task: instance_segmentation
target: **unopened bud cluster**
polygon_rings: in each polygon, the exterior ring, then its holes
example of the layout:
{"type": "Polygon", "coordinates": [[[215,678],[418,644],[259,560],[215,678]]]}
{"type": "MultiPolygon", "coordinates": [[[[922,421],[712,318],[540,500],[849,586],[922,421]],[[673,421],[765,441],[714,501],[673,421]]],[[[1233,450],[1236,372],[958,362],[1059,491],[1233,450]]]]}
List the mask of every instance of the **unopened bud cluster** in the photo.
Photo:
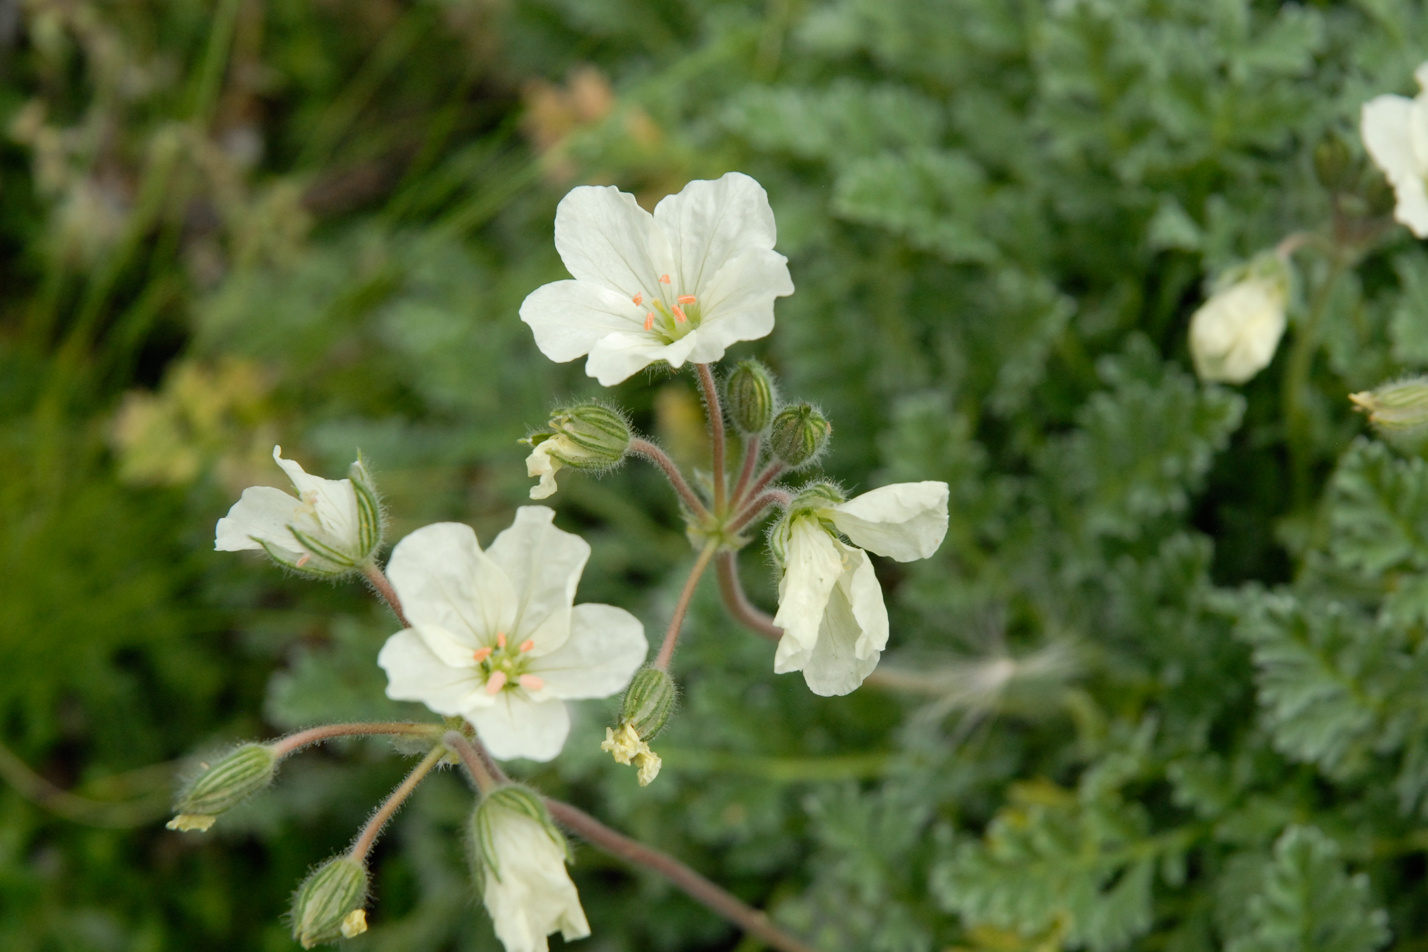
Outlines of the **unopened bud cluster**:
{"type": "Polygon", "coordinates": [[[364,864],[347,855],[332,858],[314,870],[302,884],[294,895],[291,917],[294,938],[306,949],[321,944],[333,942],[340,938],[350,938],[367,931],[365,908],[369,884],[369,874],[364,864]]]}
{"type": "Polygon", "coordinates": [[[540,478],[541,482],[529,492],[532,499],[542,499],[556,492],[555,475],[562,467],[591,471],[605,471],[620,463],[627,454],[632,436],[630,424],[620,412],[598,403],[583,403],[555,410],[550,416],[547,429],[532,434],[523,441],[533,448],[527,460],[528,476],[540,478]]]}
{"type": "Polygon", "coordinates": [[[246,744],[208,766],[187,785],[176,803],[176,816],[167,825],[169,829],[184,831],[206,831],[218,816],[270,785],[276,773],[277,758],[268,746],[256,744],[246,744]]]}
{"type": "Polygon", "coordinates": [[[1428,438],[1428,376],[1418,376],[1385,384],[1373,391],[1351,394],[1349,398],[1383,437],[1406,448],[1416,448],[1428,438]]]}

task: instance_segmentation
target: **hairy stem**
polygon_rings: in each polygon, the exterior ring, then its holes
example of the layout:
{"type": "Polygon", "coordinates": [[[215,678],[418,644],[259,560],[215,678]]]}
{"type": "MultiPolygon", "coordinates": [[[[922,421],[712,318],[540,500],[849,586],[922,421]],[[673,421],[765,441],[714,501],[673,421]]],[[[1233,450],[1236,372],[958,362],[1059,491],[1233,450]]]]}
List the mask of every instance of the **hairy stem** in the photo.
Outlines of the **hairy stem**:
{"type": "Polygon", "coordinates": [[[362,830],[349,852],[349,857],[359,863],[363,863],[383,828],[412,792],[447,752],[445,746],[439,744],[433,747],[381,805],[362,830]]]}
{"type": "Polygon", "coordinates": [[[644,845],[614,830],[575,807],[559,801],[547,799],[546,804],[554,819],[595,846],[625,861],[657,873],[696,900],[768,945],[783,952],[817,952],[813,948],[775,925],[765,913],[750,906],[673,857],[644,845]]]}
{"type": "Polygon", "coordinates": [[[661,647],[653,666],[661,670],[667,670],[686,614],[698,582],[718,548],[718,541],[712,539],[705,544],[688,577],[675,608],[661,647]]]}
{"type": "Polygon", "coordinates": [[[725,604],[734,619],[753,632],[768,639],[777,641],[782,637],[783,629],[773,623],[772,617],[756,607],[748,600],[738,576],[736,553],[727,551],[719,554],[716,567],[721,591],[725,604]]]}
{"type": "Polygon", "coordinates": [[[781,461],[774,459],[765,469],[745,494],[745,498],[753,498],[762,492],[772,481],[785,472],[786,467],[781,461]]]}
{"type": "Polygon", "coordinates": [[[741,470],[738,480],[731,494],[730,504],[731,508],[736,509],[741,505],[744,498],[744,492],[753,476],[753,472],[758,460],[761,446],[761,439],[758,433],[745,438],[743,445],[743,456],[741,470]]]}
{"type": "Polygon", "coordinates": [[[706,507],[694,492],[673,460],[662,449],[648,441],[637,437],[632,439],[629,445],[630,452],[643,457],[657,465],[664,473],[686,506],[696,517],[703,518],[708,515],[706,507]]]}
{"type": "Polygon", "coordinates": [[[695,368],[703,391],[711,435],[712,452],[713,502],[715,512],[721,516],[725,513],[725,469],[726,439],[722,407],[712,372],[708,364],[696,364],[695,368]]]}
{"type": "Polygon", "coordinates": [[[792,495],[781,490],[771,490],[753,499],[744,510],[729,523],[728,532],[733,533],[738,531],[759,517],[770,507],[776,504],[786,506],[792,501],[792,495]]]}
{"type": "Polygon", "coordinates": [[[370,561],[362,566],[363,573],[368,581],[393,612],[400,624],[405,628],[411,627],[410,623],[405,615],[398,596],[390,581],[380,566],[374,561],[370,561]]]}
{"type": "Polygon", "coordinates": [[[443,738],[443,743],[458,754],[477,787],[483,795],[496,787],[507,779],[482,748],[478,750],[477,745],[458,731],[448,731],[443,738]]]}
{"type": "Polygon", "coordinates": [[[430,735],[434,737],[442,729],[441,725],[406,722],[372,722],[368,723],[348,723],[318,726],[291,734],[267,745],[275,756],[280,759],[305,747],[338,737],[367,736],[411,736],[430,735]]]}

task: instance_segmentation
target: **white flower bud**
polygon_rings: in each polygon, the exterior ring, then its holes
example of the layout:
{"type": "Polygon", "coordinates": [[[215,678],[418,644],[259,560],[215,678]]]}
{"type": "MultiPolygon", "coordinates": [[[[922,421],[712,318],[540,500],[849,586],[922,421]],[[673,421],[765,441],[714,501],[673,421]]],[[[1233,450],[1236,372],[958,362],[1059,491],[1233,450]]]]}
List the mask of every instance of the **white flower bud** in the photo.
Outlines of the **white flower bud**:
{"type": "Polygon", "coordinates": [[[1211,297],[1196,311],[1191,320],[1189,341],[1196,372],[1203,381],[1243,384],[1270,363],[1285,328],[1289,288],[1288,265],[1274,253],[1268,253],[1257,258],[1249,266],[1235,269],[1223,276],[1211,297]]]}

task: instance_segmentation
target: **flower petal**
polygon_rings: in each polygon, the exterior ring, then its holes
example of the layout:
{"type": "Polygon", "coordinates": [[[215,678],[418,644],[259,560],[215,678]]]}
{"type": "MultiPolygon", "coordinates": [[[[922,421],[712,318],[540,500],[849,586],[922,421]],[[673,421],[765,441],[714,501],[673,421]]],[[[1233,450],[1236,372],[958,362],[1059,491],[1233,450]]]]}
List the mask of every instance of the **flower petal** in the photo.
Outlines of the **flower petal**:
{"type": "Polygon", "coordinates": [[[948,525],[949,486],[941,481],[924,481],[916,483],[898,483],[873,490],[830,508],[830,519],[857,546],[899,561],[908,561],[930,557],[945,538],[948,525]]]}
{"type": "Polygon", "coordinates": [[[530,671],[540,677],[555,697],[569,699],[608,697],[624,689],[649,652],[642,622],[623,609],[603,604],[581,604],[574,607],[570,637],[557,651],[531,662],[530,671]]]}
{"type": "Polygon", "coordinates": [[[586,372],[604,386],[614,386],[650,364],[662,360],[676,368],[682,365],[700,340],[701,328],[670,344],[665,344],[653,335],[642,330],[636,333],[617,333],[606,336],[592,348],[586,366],[586,372]]]}
{"type": "Polygon", "coordinates": [[[631,297],[590,282],[566,280],[544,285],[527,296],[520,308],[520,319],[530,326],[539,349],[548,358],[557,362],[565,362],[586,354],[605,336],[615,333],[637,333],[643,331],[644,314],[632,301],[631,297]]]}
{"type": "Polygon", "coordinates": [[[710,286],[699,291],[705,317],[697,332],[701,341],[688,358],[695,362],[708,363],[721,359],[728,346],[738,341],[753,340],[767,336],[774,327],[774,298],[791,294],[793,289],[785,258],[777,253],[769,251],[746,254],[731,261],[711,279],[710,286]]]}
{"type": "Polygon", "coordinates": [[[640,208],[634,197],[611,186],[580,186],[568,193],[558,206],[555,223],[555,244],[565,266],[577,281],[587,282],[618,292],[626,301],[640,293],[650,294],[655,290],[660,275],[671,271],[672,259],[667,242],[649,213],[640,208]]]}
{"type": "Polygon", "coordinates": [[[532,701],[523,689],[506,689],[496,695],[492,704],[470,706],[462,713],[476,728],[481,739],[493,756],[499,759],[525,758],[542,762],[552,760],[560,751],[569,732],[570,720],[565,704],[556,698],[541,702],[532,701]]]}
{"type": "Polygon", "coordinates": [[[456,634],[469,635],[479,644],[493,644],[498,631],[512,632],[517,610],[517,589],[502,567],[482,551],[471,527],[456,523],[439,523],[420,528],[399,542],[393,552],[387,571],[409,621],[415,625],[431,625],[456,634]]]}
{"type": "Polygon", "coordinates": [[[786,565],[779,589],[779,608],[772,622],[784,630],[775,654],[775,673],[798,670],[806,663],[818,640],[820,628],[830,595],[843,571],[843,556],[837,543],[814,519],[800,518],[793,521],[786,550],[786,565]]]}
{"type": "Polygon", "coordinates": [[[240,498],[217,524],[215,536],[215,549],[219,551],[235,551],[263,548],[256,540],[260,539],[292,553],[295,559],[303,553],[302,548],[293,538],[287,527],[295,521],[301,502],[293,496],[273,487],[258,486],[245,489],[240,498]]]}
{"type": "Polygon", "coordinates": [[[459,668],[451,666],[438,657],[415,629],[407,629],[391,636],[379,652],[378,663],[388,675],[387,696],[395,700],[419,701],[436,713],[448,716],[458,715],[465,711],[473,694],[483,696],[481,680],[473,666],[459,668]]]}
{"type": "Polygon", "coordinates": [[[322,530],[332,538],[353,545],[358,537],[358,515],[355,491],[349,479],[331,480],[307,474],[297,462],[281,458],[281,446],[274,446],[273,458],[292,482],[301,500],[314,506],[316,519],[322,530]]]}
{"type": "MultiPolygon", "coordinates": [[[[857,591],[861,588],[855,583],[849,587],[840,583],[830,598],[815,648],[802,670],[809,689],[820,696],[839,696],[847,694],[859,687],[879,662],[880,650],[869,651],[865,657],[859,650],[870,633],[863,627],[866,618],[871,613],[866,592],[856,595],[858,603],[850,601],[850,591],[857,591]]],[[[872,584],[877,593],[877,609],[882,607],[881,593],[874,578],[872,584]]],[[[886,616],[884,610],[882,618],[883,641],[886,641],[886,616]]]]}
{"type": "Polygon", "coordinates": [[[1361,114],[1361,134],[1367,151],[1394,187],[1396,196],[1395,218],[1408,227],[1419,237],[1428,237],[1428,145],[1428,104],[1398,96],[1385,95],[1377,97],[1364,105],[1361,114]]]}
{"type": "Polygon", "coordinates": [[[587,937],[590,931],[574,885],[566,871],[566,852],[537,821],[515,811],[487,806],[491,849],[496,866],[482,877],[483,902],[492,918],[495,931],[507,952],[548,952],[547,935],[559,930],[567,941],[587,937]]]}
{"type": "Polygon", "coordinates": [[[855,657],[861,660],[876,657],[886,646],[889,634],[889,622],[881,587],[869,558],[860,548],[843,547],[845,569],[830,600],[829,617],[834,614],[833,602],[840,597],[846,603],[859,632],[854,648],[855,657]]]}
{"type": "Polygon", "coordinates": [[[666,236],[676,261],[674,274],[677,285],[690,293],[703,293],[706,282],[731,260],[749,251],[772,250],[776,239],[775,219],[765,191],[752,177],[736,172],[731,172],[714,181],[691,181],[679,194],[662,199],[654,210],[653,219],[666,236]]]}
{"type": "Polygon", "coordinates": [[[533,658],[558,649],[570,636],[570,613],[579,579],[590,553],[590,547],[580,536],[553,527],[554,511],[544,506],[520,507],[511,527],[499,534],[488,551],[490,558],[500,566],[512,584],[515,597],[514,619],[507,630],[513,638],[534,640],[533,658]]]}

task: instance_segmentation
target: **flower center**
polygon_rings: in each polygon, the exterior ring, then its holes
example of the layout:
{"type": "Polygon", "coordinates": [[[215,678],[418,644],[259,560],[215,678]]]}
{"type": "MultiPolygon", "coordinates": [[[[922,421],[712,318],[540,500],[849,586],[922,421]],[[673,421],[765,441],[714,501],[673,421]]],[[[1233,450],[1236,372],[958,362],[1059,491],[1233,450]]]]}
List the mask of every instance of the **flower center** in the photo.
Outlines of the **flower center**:
{"type": "Polygon", "coordinates": [[[646,310],[644,325],[645,330],[653,333],[666,344],[679,340],[700,325],[703,316],[701,306],[693,294],[674,294],[670,276],[666,274],[660,277],[657,293],[646,295],[642,292],[632,298],[633,304],[646,310]]]}
{"type": "Polygon", "coordinates": [[[484,680],[486,693],[493,696],[504,690],[510,690],[520,687],[530,692],[538,691],[544,687],[544,681],[536,675],[524,673],[529,664],[529,653],[534,647],[534,640],[528,639],[517,645],[510,644],[504,632],[497,632],[496,647],[484,646],[473,652],[473,662],[484,680]]]}

